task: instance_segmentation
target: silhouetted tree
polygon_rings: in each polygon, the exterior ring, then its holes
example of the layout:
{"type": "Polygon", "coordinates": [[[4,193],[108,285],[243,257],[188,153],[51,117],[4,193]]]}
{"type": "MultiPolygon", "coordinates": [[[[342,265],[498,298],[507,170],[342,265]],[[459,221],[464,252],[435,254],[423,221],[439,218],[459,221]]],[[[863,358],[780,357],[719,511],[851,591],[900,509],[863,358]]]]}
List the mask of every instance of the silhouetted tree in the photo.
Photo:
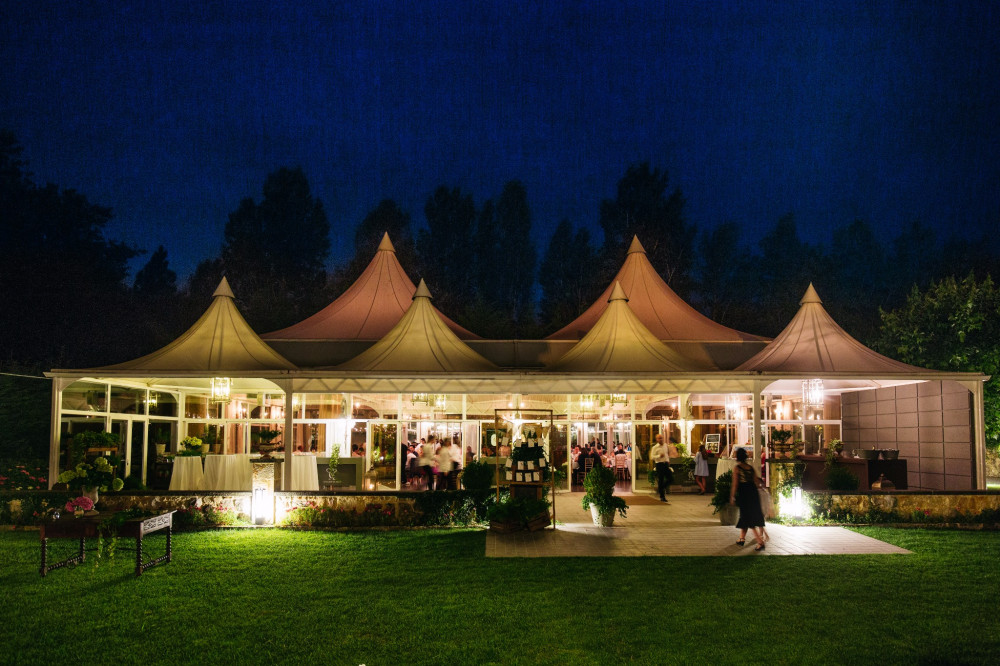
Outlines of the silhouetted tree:
{"type": "Polygon", "coordinates": [[[887,282],[890,278],[887,270],[885,253],[881,241],[869,224],[862,220],[854,220],[850,224],[834,229],[829,254],[825,262],[822,277],[818,276],[813,279],[822,280],[823,298],[828,302],[827,309],[843,328],[860,340],[871,341],[878,328],[878,313],[880,308],[889,307],[887,282]]]}
{"type": "Polygon", "coordinates": [[[724,325],[739,328],[748,318],[753,309],[757,286],[753,277],[759,268],[741,241],[739,227],[734,223],[728,221],[701,235],[695,260],[695,274],[698,286],[696,303],[705,315],[724,325]]]}
{"type": "Polygon", "coordinates": [[[576,231],[568,220],[562,220],[554,231],[539,268],[538,280],[541,288],[540,319],[548,330],[555,330],[583,312],[593,301],[602,290],[597,281],[599,276],[595,268],[597,262],[595,249],[590,240],[589,232],[583,228],[576,231]]]}
{"type": "Polygon", "coordinates": [[[144,266],[136,275],[133,286],[136,295],[143,297],[158,297],[175,295],[177,290],[176,273],[170,269],[165,248],[161,244],[144,266]]]}
{"type": "Polygon", "coordinates": [[[602,201],[600,209],[600,224],[604,234],[603,255],[605,259],[605,268],[602,282],[606,284],[620,267],[633,236],[638,236],[646,251],[650,262],[668,284],[680,295],[686,296],[690,288],[690,273],[693,261],[694,227],[686,222],[684,215],[685,200],[678,188],[668,193],[668,174],[644,162],[629,167],[618,185],[615,199],[602,201]]]}
{"type": "Polygon", "coordinates": [[[388,233],[402,267],[416,284],[420,279],[419,263],[411,230],[410,216],[391,199],[385,199],[379,203],[377,207],[368,213],[356,229],[354,240],[354,256],[346,265],[335,271],[332,282],[333,287],[329,295],[334,298],[348,288],[361,274],[371,261],[385,233],[388,233]]]}
{"type": "Polygon", "coordinates": [[[266,177],[263,189],[263,199],[259,204],[248,198],[241,201],[237,210],[232,213],[225,228],[222,252],[222,265],[248,322],[255,329],[262,332],[288,325],[315,312],[321,304],[323,287],[326,279],[324,264],[329,251],[329,225],[321,202],[312,196],[307,179],[300,168],[281,168],[266,177]]]}
{"type": "Polygon", "coordinates": [[[476,218],[476,209],[471,195],[463,194],[459,188],[450,189],[441,185],[429,198],[425,206],[425,215],[429,229],[420,231],[417,247],[424,278],[434,294],[437,307],[448,313],[456,313],[469,304],[475,290],[469,275],[473,247],[472,240],[476,218]]]}
{"type": "Polygon", "coordinates": [[[498,316],[513,321],[514,335],[531,329],[534,323],[534,290],[536,262],[536,252],[531,235],[532,220],[526,192],[522,184],[517,180],[506,183],[496,203],[495,211],[497,252],[501,254],[503,260],[498,262],[495,278],[499,285],[500,295],[498,316]]]}
{"type": "Polygon", "coordinates": [[[128,260],[137,253],[132,247],[105,238],[104,230],[111,217],[110,209],[89,202],[83,194],[52,185],[36,186],[26,168],[21,146],[10,132],[0,132],[0,258],[0,317],[0,346],[6,359],[44,365],[84,366],[122,360],[121,355],[130,342],[122,337],[129,314],[125,281],[128,260]]]}

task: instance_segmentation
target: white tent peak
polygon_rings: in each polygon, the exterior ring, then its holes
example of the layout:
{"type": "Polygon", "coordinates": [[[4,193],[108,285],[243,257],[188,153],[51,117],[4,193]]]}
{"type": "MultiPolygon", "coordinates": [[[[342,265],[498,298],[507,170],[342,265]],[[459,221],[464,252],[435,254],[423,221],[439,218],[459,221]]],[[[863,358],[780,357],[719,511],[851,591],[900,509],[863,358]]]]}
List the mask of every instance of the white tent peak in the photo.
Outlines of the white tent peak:
{"type": "Polygon", "coordinates": [[[626,295],[619,282],[615,281],[613,289],[611,294],[608,300],[609,303],[613,301],[619,300],[628,301],[628,297],[626,295]]]}
{"type": "Polygon", "coordinates": [[[620,285],[616,281],[609,303],[598,320],[582,339],[552,365],[549,370],[575,372],[675,372],[693,369],[691,361],[683,357],[656,338],[631,309],[620,285]]]}
{"type": "Polygon", "coordinates": [[[386,251],[395,253],[395,249],[390,239],[388,232],[385,232],[381,241],[376,251],[386,251]]]}
{"type": "MultiPolygon", "coordinates": [[[[337,340],[376,341],[386,335],[401,318],[414,299],[416,288],[405,272],[386,233],[368,265],[355,282],[330,304],[315,314],[289,327],[262,335],[266,340],[296,340],[329,341],[337,340]]],[[[479,339],[477,336],[438,312],[448,327],[463,339],[479,339]]]]}
{"type": "Polygon", "coordinates": [[[105,368],[146,373],[161,373],[175,371],[199,371],[209,373],[233,371],[272,371],[297,369],[294,365],[265,343],[249,326],[237,308],[232,291],[227,280],[223,277],[207,310],[189,329],[164,347],[143,357],[105,368]]]}
{"type": "Polygon", "coordinates": [[[823,373],[838,372],[864,373],[873,376],[883,373],[910,373],[924,370],[881,355],[865,346],[842,329],[824,308],[816,291],[811,283],[801,301],[800,308],[784,330],[759,352],[738,367],[739,371],[823,373]]]}
{"type": "Polygon", "coordinates": [[[213,298],[221,297],[236,298],[231,288],[226,277],[223,276],[218,286],[213,294],[213,298]]]}
{"type": "Polygon", "coordinates": [[[634,235],[630,245],[628,249],[627,254],[637,253],[641,253],[645,254],[646,252],[643,246],[640,242],[637,236],[638,235],[634,235]]]}
{"type": "Polygon", "coordinates": [[[424,298],[431,299],[433,298],[423,278],[421,278],[413,297],[414,300],[418,298],[424,298]]]}
{"type": "Polygon", "coordinates": [[[740,332],[713,321],[693,308],[674,292],[653,267],[639,240],[635,237],[620,270],[599,297],[579,316],[561,329],[547,336],[546,340],[580,340],[594,326],[609,304],[616,281],[628,300],[628,306],[645,327],[659,340],[674,342],[733,342],[760,341],[765,339],[740,332]]]}
{"type": "Polygon", "coordinates": [[[466,345],[449,327],[431,303],[430,293],[422,279],[409,307],[392,329],[373,345],[359,355],[337,367],[338,370],[351,370],[377,372],[485,372],[497,370],[497,366],[466,345]]]}
{"type": "Polygon", "coordinates": [[[814,303],[821,304],[822,302],[812,283],[810,283],[804,295],[798,304],[803,305],[809,303],[814,303]]]}

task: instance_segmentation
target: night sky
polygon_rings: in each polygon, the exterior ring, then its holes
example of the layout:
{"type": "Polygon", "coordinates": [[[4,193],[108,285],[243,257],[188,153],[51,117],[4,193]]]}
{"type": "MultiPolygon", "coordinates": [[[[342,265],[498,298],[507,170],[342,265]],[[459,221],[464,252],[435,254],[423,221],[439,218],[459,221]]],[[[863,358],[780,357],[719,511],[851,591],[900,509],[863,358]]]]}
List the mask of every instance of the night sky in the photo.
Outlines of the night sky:
{"type": "Polygon", "coordinates": [[[785,213],[794,212],[806,240],[824,242],[831,227],[861,217],[891,236],[913,219],[966,235],[994,228],[1000,215],[1000,5],[991,2],[643,3],[344,3],[153,3],[51,3],[6,1],[0,11],[0,126],[16,133],[37,180],[79,190],[116,213],[107,235],[149,250],[165,244],[173,267],[182,277],[219,251],[226,218],[246,195],[259,200],[265,175],[281,166],[302,166],[332,223],[332,265],[350,257],[354,226],[383,198],[395,198],[422,226],[424,201],[437,185],[461,186],[480,204],[513,178],[525,182],[541,251],[560,218],[591,226],[598,242],[599,200],[610,197],[628,165],[642,160],[667,170],[688,199],[687,217],[703,229],[727,220],[739,222],[751,242],[785,213]]]}

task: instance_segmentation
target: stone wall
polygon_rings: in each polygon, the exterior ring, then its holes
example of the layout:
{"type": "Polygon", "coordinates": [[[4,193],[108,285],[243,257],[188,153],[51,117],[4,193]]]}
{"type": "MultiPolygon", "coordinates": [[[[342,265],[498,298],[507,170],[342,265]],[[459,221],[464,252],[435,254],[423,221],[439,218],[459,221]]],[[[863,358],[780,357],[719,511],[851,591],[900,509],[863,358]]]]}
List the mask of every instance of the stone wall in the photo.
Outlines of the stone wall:
{"type": "Polygon", "coordinates": [[[936,522],[947,521],[960,516],[975,516],[985,510],[1000,510],[1000,493],[993,491],[973,491],[969,492],[951,492],[923,493],[907,492],[834,494],[830,493],[807,493],[807,497],[815,504],[825,504],[826,498],[830,501],[829,505],[832,510],[849,512],[855,515],[866,515],[874,510],[885,513],[894,512],[907,517],[916,513],[923,514],[921,520],[936,522]]]}
{"type": "Polygon", "coordinates": [[[842,397],[842,438],[848,453],[855,448],[893,448],[899,450],[899,457],[907,460],[908,482],[910,489],[949,490],[967,490],[975,488],[972,413],[972,394],[965,388],[952,380],[844,393],[842,397]]]}

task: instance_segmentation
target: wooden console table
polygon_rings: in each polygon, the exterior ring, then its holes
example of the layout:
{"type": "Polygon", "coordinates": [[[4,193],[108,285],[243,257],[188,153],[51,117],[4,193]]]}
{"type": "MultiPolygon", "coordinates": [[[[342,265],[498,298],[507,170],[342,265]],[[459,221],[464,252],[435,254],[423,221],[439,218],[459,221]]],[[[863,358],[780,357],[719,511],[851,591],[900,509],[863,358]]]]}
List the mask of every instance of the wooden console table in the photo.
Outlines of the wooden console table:
{"type": "MultiPolygon", "coordinates": [[[[41,557],[40,575],[44,578],[49,571],[85,561],[85,539],[98,537],[102,523],[115,513],[103,512],[95,515],[76,517],[71,514],[63,516],[57,520],[44,522],[40,525],[41,557]],[[48,538],[79,539],[79,553],[55,564],[48,565],[47,560],[48,538]]],[[[172,561],[172,550],[171,543],[173,510],[144,518],[134,518],[127,520],[118,527],[118,537],[132,538],[136,540],[136,557],[135,576],[139,576],[147,569],[158,564],[172,561]],[[166,528],[166,554],[143,563],[142,541],[145,536],[166,528]]]]}

